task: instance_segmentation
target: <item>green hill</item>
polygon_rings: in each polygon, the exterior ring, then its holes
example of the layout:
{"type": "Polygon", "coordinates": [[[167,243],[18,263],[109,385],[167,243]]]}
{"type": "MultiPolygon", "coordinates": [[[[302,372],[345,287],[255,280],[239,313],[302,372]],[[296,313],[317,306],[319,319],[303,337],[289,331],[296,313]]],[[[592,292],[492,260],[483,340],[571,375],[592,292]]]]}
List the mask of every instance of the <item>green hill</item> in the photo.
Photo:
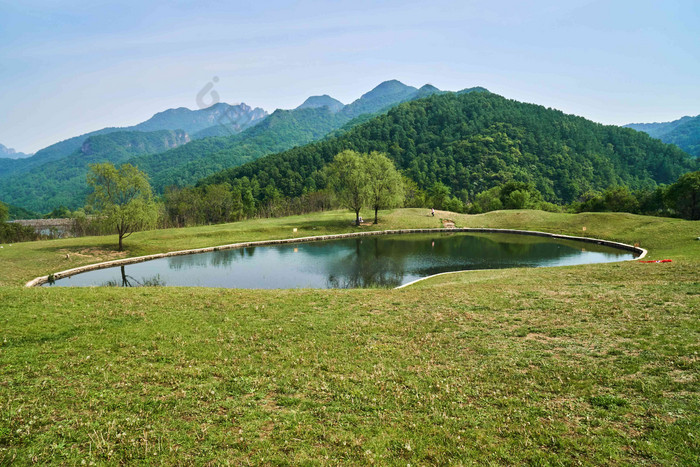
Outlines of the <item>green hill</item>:
{"type": "Polygon", "coordinates": [[[182,130],[172,131],[161,130],[153,132],[118,132],[88,137],[79,149],[70,156],[46,163],[30,170],[18,177],[10,177],[0,180],[0,199],[34,211],[47,212],[60,205],[73,209],[82,206],[88,191],[86,183],[86,175],[88,171],[88,164],[101,162],[124,163],[134,155],[158,152],[181,145],[189,141],[187,134],[182,130]]]}
{"type": "Polygon", "coordinates": [[[190,139],[196,139],[217,134],[228,136],[239,132],[261,121],[267,114],[264,110],[257,108],[253,109],[245,104],[233,105],[219,103],[198,111],[185,108],[169,109],[158,113],[149,119],[134,126],[118,128],[114,127],[105,128],[67,139],[49,146],[37,152],[33,156],[18,160],[0,159],[0,178],[8,177],[14,174],[26,173],[49,162],[59,160],[69,156],[79,149],[88,138],[95,136],[120,132],[151,132],[163,130],[182,130],[188,134],[190,139]]]}
{"type": "Polygon", "coordinates": [[[603,125],[537,105],[522,103],[489,93],[470,92],[442,94],[403,104],[334,138],[266,157],[240,167],[221,172],[201,181],[200,185],[223,182],[250,184],[259,200],[274,189],[283,196],[294,197],[326,187],[322,168],[339,152],[345,149],[386,152],[403,172],[425,190],[436,182],[443,182],[455,193],[464,190],[469,197],[510,180],[533,183],[549,202],[571,202],[587,190],[598,190],[615,185],[625,185],[635,189],[674,182],[681,173],[696,169],[697,163],[679,149],[629,129],[603,125]]]}

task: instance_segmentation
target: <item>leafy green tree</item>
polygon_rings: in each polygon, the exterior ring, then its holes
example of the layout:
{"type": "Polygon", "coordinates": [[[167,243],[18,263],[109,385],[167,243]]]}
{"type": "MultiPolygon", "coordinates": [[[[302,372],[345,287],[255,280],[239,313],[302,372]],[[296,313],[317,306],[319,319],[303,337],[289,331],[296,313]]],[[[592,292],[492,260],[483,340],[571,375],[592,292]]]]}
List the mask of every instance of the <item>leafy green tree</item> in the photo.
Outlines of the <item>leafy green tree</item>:
{"type": "Polygon", "coordinates": [[[542,199],[540,192],[532,185],[527,183],[510,181],[502,186],[500,192],[500,199],[504,209],[519,209],[534,208],[542,199]]]}
{"type": "Polygon", "coordinates": [[[449,211],[456,212],[460,213],[465,211],[465,206],[462,200],[457,197],[451,197],[447,202],[444,208],[449,211]]]}
{"type": "Polygon", "coordinates": [[[123,240],[135,231],[146,229],[152,226],[156,223],[158,215],[158,207],[153,198],[151,187],[145,174],[130,164],[123,164],[117,169],[112,163],[104,163],[100,164],[91,164],[87,179],[88,185],[94,190],[88,199],[100,215],[106,225],[117,231],[119,238],[119,251],[123,251],[123,240]]]}
{"type": "Polygon", "coordinates": [[[617,212],[623,212],[634,213],[638,211],[639,207],[639,202],[633,193],[626,187],[617,186],[606,189],[603,194],[604,205],[606,211],[617,212]]]}
{"type": "Polygon", "coordinates": [[[345,150],[335,156],[333,160],[328,166],[328,175],[331,186],[339,202],[345,207],[355,212],[356,218],[356,225],[360,226],[360,219],[359,214],[361,209],[366,203],[368,199],[368,180],[367,171],[362,156],[357,152],[350,150],[345,150]]]}
{"type": "Polygon", "coordinates": [[[476,195],[472,210],[473,213],[481,213],[503,209],[503,205],[500,198],[500,186],[497,186],[476,195]]]}
{"type": "Polygon", "coordinates": [[[700,220],[700,171],[688,173],[680,177],[677,182],[668,187],[667,199],[672,208],[676,211],[679,216],[691,220],[700,220]]]}
{"type": "Polygon", "coordinates": [[[220,223],[230,221],[234,210],[234,204],[229,183],[223,183],[206,186],[204,191],[203,204],[207,221],[211,223],[220,223]]]}
{"type": "Polygon", "coordinates": [[[434,182],[430,187],[428,191],[428,198],[431,204],[431,207],[439,209],[444,209],[446,206],[450,198],[450,188],[441,182],[434,182]]]}
{"type": "Polygon", "coordinates": [[[0,201],[0,222],[5,222],[9,217],[9,209],[7,205],[0,201]]]}
{"type": "Polygon", "coordinates": [[[664,186],[660,186],[653,190],[649,189],[643,189],[636,192],[635,195],[637,197],[639,205],[639,213],[649,215],[663,215],[666,211],[666,206],[665,201],[667,188],[664,186]]]}
{"type": "Polygon", "coordinates": [[[426,201],[426,195],[424,191],[420,189],[415,181],[405,176],[402,176],[404,196],[404,207],[425,207],[426,201]]]}
{"type": "Polygon", "coordinates": [[[370,206],[374,209],[375,213],[374,224],[378,224],[378,210],[381,208],[388,208],[398,206],[403,202],[404,196],[403,185],[401,176],[395,167],[393,162],[384,154],[377,152],[373,152],[368,155],[364,156],[365,169],[367,174],[367,180],[368,198],[370,206]]]}
{"type": "Polygon", "coordinates": [[[250,218],[254,216],[256,207],[256,201],[251,188],[249,187],[243,191],[241,196],[241,200],[243,211],[245,217],[250,218]]]}

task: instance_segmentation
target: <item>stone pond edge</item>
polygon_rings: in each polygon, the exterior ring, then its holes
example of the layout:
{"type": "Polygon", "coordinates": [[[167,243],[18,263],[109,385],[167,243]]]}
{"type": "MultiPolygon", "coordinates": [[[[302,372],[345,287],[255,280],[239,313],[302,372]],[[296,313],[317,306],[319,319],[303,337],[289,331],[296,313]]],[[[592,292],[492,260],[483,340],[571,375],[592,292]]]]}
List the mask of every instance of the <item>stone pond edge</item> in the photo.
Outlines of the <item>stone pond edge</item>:
{"type": "MultiPolygon", "coordinates": [[[[564,239],[580,241],[613,247],[634,252],[639,255],[631,260],[640,260],[646,256],[647,249],[618,242],[587,237],[581,237],[535,231],[507,229],[481,228],[434,228],[432,229],[406,229],[360,232],[328,235],[248,242],[242,242],[218,246],[175,251],[109,261],[82,266],[35,278],[26,283],[24,287],[33,287],[42,285],[49,282],[51,277],[55,280],[67,277],[84,272],[112,267],[138,263],[161,258],[242,248],[319,241],[368,236],[398,234],[467,232],[474,233],[506,233],[564,239]]],[[[441,275],[464,271],[454,271],[425,277],[398,287],[402,288],[420,281],[441,275]]]]}

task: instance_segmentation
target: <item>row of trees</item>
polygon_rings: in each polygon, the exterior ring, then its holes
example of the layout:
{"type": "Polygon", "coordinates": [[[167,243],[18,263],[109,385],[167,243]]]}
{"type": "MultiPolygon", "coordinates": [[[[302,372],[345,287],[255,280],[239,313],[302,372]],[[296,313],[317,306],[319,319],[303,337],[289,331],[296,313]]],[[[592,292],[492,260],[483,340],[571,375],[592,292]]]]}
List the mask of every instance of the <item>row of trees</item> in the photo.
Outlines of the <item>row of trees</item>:
{"type": "Polygon", "coordinates": [[[661,186],[654,189],[645,189],[633,191],[623,186],[612,187],[602,192],[589,192],[581,196],[579,200],[571,205],[571,210],[578,212],[625,212],[648,215],[679,217],[690,220],[700,220],[700,170],[682,175],[675,183],[667,186],[661,186]]]}

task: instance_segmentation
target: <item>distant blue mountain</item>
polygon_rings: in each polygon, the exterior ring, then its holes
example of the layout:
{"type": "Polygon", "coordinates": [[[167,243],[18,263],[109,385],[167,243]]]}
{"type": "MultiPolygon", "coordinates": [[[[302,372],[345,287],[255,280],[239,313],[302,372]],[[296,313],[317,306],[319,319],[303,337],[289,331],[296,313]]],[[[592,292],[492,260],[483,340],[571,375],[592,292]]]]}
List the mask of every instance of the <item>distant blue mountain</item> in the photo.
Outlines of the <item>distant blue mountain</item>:
{"type": "Polygon", "coordinates": [[[26,154],[21,152],[17,152],[15,149],[6,147],[0,143],[0,158],[16,159],[20,159],[32,156],[30,154],[26,154]]]}
{"type": "Polygon", "coordinates": [[[327,95],[323,95],[319,96],[312,96],[306,99],[297,109],[312,108],[319,108],[326,107],[333,112],[337,112],[344,107],[343,103],[327,95]]]}
{"type": "Polygon", "coordinates": [[[669,144],[674,144],[689,154],[700,159],[700,115],[694,117],[686,116],[672,122],[652,123],[632,123],[623,126],[647,133],[651,136],[669,144]]]}

